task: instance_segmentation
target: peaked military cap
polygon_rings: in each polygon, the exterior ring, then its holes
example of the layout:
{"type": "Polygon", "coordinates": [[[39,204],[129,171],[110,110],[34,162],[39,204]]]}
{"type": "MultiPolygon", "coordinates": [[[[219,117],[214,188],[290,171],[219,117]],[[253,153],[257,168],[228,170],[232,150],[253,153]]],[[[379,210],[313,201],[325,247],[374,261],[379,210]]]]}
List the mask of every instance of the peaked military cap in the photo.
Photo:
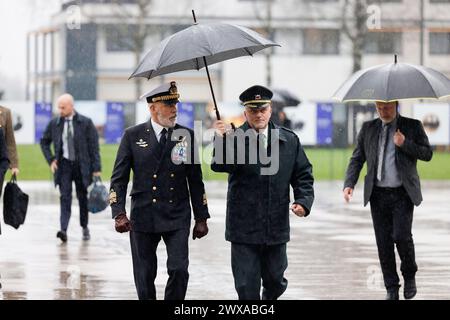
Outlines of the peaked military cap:
{"type": "Polygon", "coordinates": [[[160,101],[166,104],[171,104],[179,102],[180,95],[177,90],[176,81],[171,81],[173,82],[163,84],[156,88],[146,93],[139,98],[146,99],[148,103],[151,103],[160,101]]]}
{"type": "Polygon", "coordinates": [[[265,87],[259,85],[255,85],[245,90],[239,97],[241,101],[243,106],[254,107],[263,107],[267,106],[271,101],[273,95],[272,91],[265,87]]]}

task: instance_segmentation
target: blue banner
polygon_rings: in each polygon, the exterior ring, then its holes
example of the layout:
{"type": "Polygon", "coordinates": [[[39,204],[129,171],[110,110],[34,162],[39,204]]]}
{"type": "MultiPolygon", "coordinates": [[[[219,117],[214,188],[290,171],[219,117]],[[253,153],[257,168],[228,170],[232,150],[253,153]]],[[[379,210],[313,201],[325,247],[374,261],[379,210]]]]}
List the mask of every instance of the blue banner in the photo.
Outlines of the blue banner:
{"type": "Polygon", "coordinates": [[[332,117],[333,103],[318,103],[317,106],[317,145],[328,145],[332,144],[333,140],[333,128],[332,117]]]}
{"type": "Polygon", "coordinates": [[[192,129],[194,128],[194,121],[195,117],[194,106],[192,103],[179,103],[177,104],[178,114],[177,119],[177,123],[181,125],[189,128],[192,129]]]}
{"type": "Polygon", "coordinates": [[[52,104],[50,103],[35,103],[35,143],[39,143],[48,124],[51,121],[52,117],[52,104]]]}
{"type": "Polygon", "coordinates": [[[124,108],[124,104],[120,103],[108,102],[107,105],[107,112],[106,121],[104,129],[104,136],[106,144],[114,144],[119,143],[123,134],[125,123],[124,108]]]}

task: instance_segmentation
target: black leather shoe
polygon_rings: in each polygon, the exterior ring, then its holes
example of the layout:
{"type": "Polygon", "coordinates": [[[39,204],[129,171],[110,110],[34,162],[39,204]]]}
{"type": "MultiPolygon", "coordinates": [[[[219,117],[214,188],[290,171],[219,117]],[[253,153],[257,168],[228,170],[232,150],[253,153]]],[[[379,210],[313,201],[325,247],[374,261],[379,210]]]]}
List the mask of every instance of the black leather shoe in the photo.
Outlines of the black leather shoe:
{"type": "Polygon", "coordinates": [[[411,278],[413,279],[405,279],[404,292],[404,298],[406,299],[410,299],[414,298],[417,292],[415,278],[411,278]]]}
{"type": "Polygon", "coordinates": [[[67,235],[65,231],[58,231],[57,236],[56,234],[57,238],[60,238],[63,243],[67,242],[67,235]]]}
{"type": "Polygon", "coordinates": [[[90,240],[90,232],[88,228],[89,227],[85,227],[84,229],[83,227],[83,235],[82,239],[86,241],[86,240],[90,240]]]}
{"type": "Polygon", "coordinates": [[[390,288],[387,290],[387,294],[385,300],[399,300],[399,288],[397,287],[395,288],[390,288]]]}

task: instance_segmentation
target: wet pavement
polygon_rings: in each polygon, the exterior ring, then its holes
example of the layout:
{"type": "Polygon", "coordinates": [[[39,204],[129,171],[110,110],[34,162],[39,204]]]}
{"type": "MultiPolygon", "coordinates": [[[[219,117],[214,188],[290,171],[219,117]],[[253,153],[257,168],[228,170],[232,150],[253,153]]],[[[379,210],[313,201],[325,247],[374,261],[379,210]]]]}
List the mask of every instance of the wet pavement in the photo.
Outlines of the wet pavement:
{"type": "MultiPolygon", "coordinates": [[[[29,209],[25,225],[16,230],[2,223],[2,234],[0,238],[0,299],[136,299],[128,235],[115,233],[109,209],[99,214],[90,214],[91,241],[81,241],[77,202],[74,196],[72,217],[68,232],[68,242],[62,245],[56,235],[59,224],[59,200],[57,192],[49,182],[20,182],[21,188],[30,195],[29,209]]],[[[311,215],[303,220],[291,214],[291,240],[288,245],[289,266],[285,275],[289,282],[288,288],[282,298],[291,300],[314,299],[384,299],[385,292],[383,288],[369,208],[362,207],[362,189],[358,188],[352,203],[346,205],[341,196],[341,182],[321,182],[315,184],[316,200],[311,215]]],[[[416,258],[419,269],[417,276],[418,293],[415,299],[450,299],[450,182],[423,182],[424,203],[415,209],[413,229],[413,234],[416,245],[416,258]]],[[[206,182],[211,218],[209,222],[210,233],[205,239],[190,241],[190,280],[186,298],[192,300],[236,299],[230,265],[230,244],[224,240],[226,182],[206,182]]],[[[158,299],[163,298],[165,283],[167,279],[165,246],[162,241],[158,249],[159,268],[156,282],[158,299]]]]}

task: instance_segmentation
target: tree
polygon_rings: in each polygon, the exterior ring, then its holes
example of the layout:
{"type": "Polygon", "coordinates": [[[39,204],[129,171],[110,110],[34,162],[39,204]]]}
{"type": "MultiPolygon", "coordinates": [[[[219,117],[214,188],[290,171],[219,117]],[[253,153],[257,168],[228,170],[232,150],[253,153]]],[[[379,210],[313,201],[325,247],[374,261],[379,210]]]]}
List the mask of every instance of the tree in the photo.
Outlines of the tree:
{"type": "MultiPolygon", "coordinates": [[[[119,23],[112,26],[116,28],[119,34],[123,34],[130,37],[131,40],[129,44],[130,49],[133,53],[134,57],[135,66],[137,66],[141,60],[143,52],[145,48],[145,41],[150,34],[160,31],[157,26],[153,26],[147,23],[146,19],[149,17],[152,6],[153,0],[136,0],[136,8],[130,8],[124,5],[121,0],[113,0],[115,7],[115,11],[114,16],[124,22],[133,21],[133,27],[132,29],[128,23],[119,23]]],[[[138,78],[134,80],[135,82],[135,97],[137,101],[142,93],[142,78],[138,78]]]]}
{"type": "Polygon", "coordinates": [[[366,0],[344,0],[344,3],[342,13],[342,32],[350,39],[352,46],[352,59],[353,63],[352,72],[355,72],[361,69],[362,65],[362,57],[364,49],[366,35],[368,31],[367,24],[368,15],[367,11],[368,7],[366,0]]]}
{"type": "MultiPolygon", "coordinates": [[[[269,39],[273,41],[274,35],[274,31],[272,25],[272,4],[273,0],[261,0],[265,7],[265,10],[260,10],[257,6],[259,1],[257,0],[253,2],[255,15],[257,19],[261,22],[261,28],[263,32],[269,39]]],[[[266,86],[271,87],[272,85],[272,62],[271,58],[273,54],[273,48],[265,49],[266,67],[266,86]]]]}

